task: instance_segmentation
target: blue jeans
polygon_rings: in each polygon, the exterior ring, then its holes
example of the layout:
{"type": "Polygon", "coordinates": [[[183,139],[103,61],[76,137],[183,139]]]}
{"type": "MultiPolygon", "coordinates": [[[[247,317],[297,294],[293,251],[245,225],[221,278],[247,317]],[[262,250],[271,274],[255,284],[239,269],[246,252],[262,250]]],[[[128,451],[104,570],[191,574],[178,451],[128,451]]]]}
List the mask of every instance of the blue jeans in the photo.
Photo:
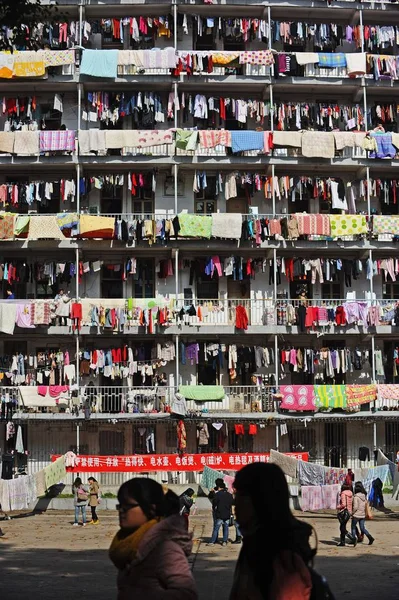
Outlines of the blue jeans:
{"type": "Polygon", "coordinates": [[[366,536],[368,538],[370,538],[370,534],[367,530],[365,526],[365,519],[360,519],[352,517],[351,530],[352,536],[355,540],[357,538],[356,533],[356,525],[359,523],[360,530],[362,534],[366,536]]]}
{"type": "Polygon", "coordinates": [[[240,531],[239,526],[236,520],[234,520],[234,525],[236,532],[236,538],[241,538],[242,536],[240,531]]]}
{"type": "Polygon", "coordinates": [[[81,509],[82,515],[82,522],[85,523],[86,523],[86,505],[82,505],[78,506],[75,506],[75,523],[78,523],[79,521],[79,512],[81,509]]]}
{"type": "Polygon", "coordinates": [[[216,543],[218,536],[220,528],[223,524],[223,543],[227,543],[228,539],[229,525],[229,520],[215,519],[211,541],[210,543],[216,543]]]}

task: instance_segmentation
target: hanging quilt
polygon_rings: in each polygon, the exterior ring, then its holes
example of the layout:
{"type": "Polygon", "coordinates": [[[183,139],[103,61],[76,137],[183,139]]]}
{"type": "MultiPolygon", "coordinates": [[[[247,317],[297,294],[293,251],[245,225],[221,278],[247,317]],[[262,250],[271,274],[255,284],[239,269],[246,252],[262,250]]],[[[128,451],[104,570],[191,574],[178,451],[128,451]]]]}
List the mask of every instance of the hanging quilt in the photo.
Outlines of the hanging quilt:
{"type": "Polygon", "coordinates": [[[375,401],[377,397],[377,389],[376,385],[371,384],[369,385],[347,385],[346,388],[347,399],[348,407],[354,406],[371,402],[375,401]]]}
{"type": "Polygon", "coordinates": [[[279,390],[283,397],[280,406],[283,409],[295,411],[316,411],[314,388],[314,385],[285,385],[280,387],[279,390]]]}
{"type": "Polygon", "coordinates": [[[315,385],[314,388],[316,400],[316,407],[322,409],[327,409],[338,408],[345,409],[347,406],[346,385],[315,385]]]}
{"type": "Polygon", "coordinates": [[[334,237],[354,236],[352,235],[366,234],[368,230],[367,226],[366,215],[329,215],[331,230],[331,236],[334,237]]]}

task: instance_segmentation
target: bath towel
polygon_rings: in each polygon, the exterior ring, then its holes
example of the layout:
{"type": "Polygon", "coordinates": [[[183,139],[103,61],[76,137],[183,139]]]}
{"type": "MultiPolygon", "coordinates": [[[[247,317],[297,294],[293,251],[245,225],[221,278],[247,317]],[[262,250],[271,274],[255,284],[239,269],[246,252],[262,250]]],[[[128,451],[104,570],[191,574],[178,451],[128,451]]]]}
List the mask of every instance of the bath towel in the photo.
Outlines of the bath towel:
{"type": "Polygon", "coordinates": [[[276,145],[286,147],[302,147],[302,132],[288,131],[273,131],[273,144],[276,145]]]}
{"type": "Polygon", "coordinates": [[[6,153],[11,154],[14,152],[14,148],[15,132],[0,132],[0,153],[6,153]]]}
{"type": "Polygon", "coordinates": [[[212,213],[212,237],[215,237],[229,239],[235,239],[239,240],[241,238],[242,228],[242,215],[235,213],[212,213]]]}
{"type": "Polygon", "coordinates": [[[14,333],[17,311],[17,304],[9,302],[3,301],[0,304],[0,332],[2,332],[11,335],[14,333]]]}
{"type": "Polygon", "coordinates": [[[39,131],[15,131],[14,148],[14,154],[21,156],[33,156],[39,154],[39,131]]]}
{"type": "Polygon", "coordinates": [[[333,133],[327,132],[304,131],[302,134],[302,154],[304,157],[315,158],[334,158],[335,154],[335,143],[333,133]]]}
{"type": "Polygon", "coordinates": [[[106,131],[98,129],[92,129],[88,130],[79,130],[79,153],[82,155],[89,154],[92,152],[97,152],[105,154],[106,150],[106,131]]]}
{"type": "Polygon", "coordinates": [[[351,77],[355,77],[359,75],[364,75],[366,72],[366,53],[346,53],[347,74],[351,77]]]}
{"type": "Polygon", "coordinates": [[[80,75],[87,75],[92,77],[117,78],[118,50],[88,50],[83,50],[82,59],[80,67],[80,75]]]}

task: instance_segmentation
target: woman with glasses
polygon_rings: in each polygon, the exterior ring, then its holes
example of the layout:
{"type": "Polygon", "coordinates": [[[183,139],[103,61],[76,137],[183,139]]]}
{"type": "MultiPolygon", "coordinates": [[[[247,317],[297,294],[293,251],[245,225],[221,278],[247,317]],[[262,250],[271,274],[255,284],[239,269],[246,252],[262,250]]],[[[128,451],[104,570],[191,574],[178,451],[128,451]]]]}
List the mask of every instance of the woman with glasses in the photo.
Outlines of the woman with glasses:
{"type": "Polygon", "coordinates": [[[196,586],[187,559],[191,552],[192,546],[191,536],[187,531],[184,518],[178,514],[180,510],[179,499],[171,490],[164,493],[162,486],[152,479],[142,478],[132,478],[119,488],[117,509],[119,513],[120,529],[113,539],[109,552],[110,558],[118,570],[118,600],[130,600],[134,597],[150,600],[197,600],[196,586]]]}

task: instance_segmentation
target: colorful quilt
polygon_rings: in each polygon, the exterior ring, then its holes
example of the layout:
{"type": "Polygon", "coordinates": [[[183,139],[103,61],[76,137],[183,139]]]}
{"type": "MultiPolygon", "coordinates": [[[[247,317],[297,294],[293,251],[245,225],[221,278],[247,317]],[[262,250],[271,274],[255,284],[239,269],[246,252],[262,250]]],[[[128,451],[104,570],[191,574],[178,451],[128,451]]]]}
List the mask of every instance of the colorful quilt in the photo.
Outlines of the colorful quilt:
{"type": "Polygon", "coordinates": [[[318,66],[321,68],[329,68],[346,67],[347,64],[346,59],[346,55],[343,53],[318,53],[318,59],[319,57],[318,66]]]}
{"type": "Polygon", "coordinates": [[[347,473],[346,469],[338,468],[326,468],[325,477],[325,483],[328,485],[341,485],[344,483],[347,473]]]}
{"type": "Polygon", "coordinates": [[[377,386],[372,384],[368,385],[347,385],[346,387],[347,401],[348,407],[353,406],[359,405],[375,401],[377,397],[377,386]]]}
{"type": "Polygon", "coordinates": [[[231,132],[226,130],[202,130],[197,133],[199,133],[200,145],[205,148],[212,148],[218,145],[229,146],[230,148],[232,141],[231,132]]]}
{"type": "Polygon", "coordinates": [[[59,131],[40,131],[40,152],[55,151],[66,151],[73,152],[75,149],[75,139],[76,135],[75,131],[71,130],[61,130],[59,131]]]}
{"type": "Polygon", "coordinates": [[[13,239],[14,235],[14,214],[6,214],[1,216],[0,217],[0,239],[2,240],[13,239]]]}
{"type": "Polygon", "coordinates": [[[245,151],[256,150],[263,151],[264,147],[264,132],[232,130],[231,133],[231,145],[233,153],[241,152],[245,151]]]}
{"type": "Polygon", "coordinates": [[[399,216],[395,215],[375,215],[373,218],[373,234],[386,234],[399,235],[399,216]]]}
{"type": "Polygon", "coordinates": [[[240,54],[240,58],[239,60],[240,64],[265,65],[270,66],[275,63],[273,54],[271,50],[261,50],[257,51],[242,51],[240,54]]]}
{"type": "Polygon", "coordinates": [[[378,393],[379,397],[385,400],[399,400],[399,384],[379,384],[378,387],[378,393]]]}
{"type": "Polygon", "coordinates": [[[279,387],[279,391],[283,396],[280,406],[283,409],[297,411],[316,411],[314,389],[314,385],[284,385],[279,387]]]}
{"type": "Polygon", "coordinates": [[[367,233],[368,229],[365,215],[329,215],[331,231],[331,236],[335,238],[336,237],[352,236],[367,233]]]}
{"type": "Polygon", "coordinates": [[[178,214],[180,227],[179,237],[200,237],[210,239],[212,231],[212,217],[208,216],[204,216],[196,215],[185,213],[178,214]]]}
{"type": "Polygon", "coordinates": [[[299,235],[317,235],[330,236],[331,231],[330,228],[330,222],[329,215],[315,214],[310,214],[296,213],[295,216],[298,223],[298,227],[299,235]]]}
{"type": "Polygon", "coordinates": [[[314,389],[316,401],[315,402],[317,408],[323,409],[338,408],[345,409],[347,406],[347,402],[346,385],[315,385],[314,389]]]}

